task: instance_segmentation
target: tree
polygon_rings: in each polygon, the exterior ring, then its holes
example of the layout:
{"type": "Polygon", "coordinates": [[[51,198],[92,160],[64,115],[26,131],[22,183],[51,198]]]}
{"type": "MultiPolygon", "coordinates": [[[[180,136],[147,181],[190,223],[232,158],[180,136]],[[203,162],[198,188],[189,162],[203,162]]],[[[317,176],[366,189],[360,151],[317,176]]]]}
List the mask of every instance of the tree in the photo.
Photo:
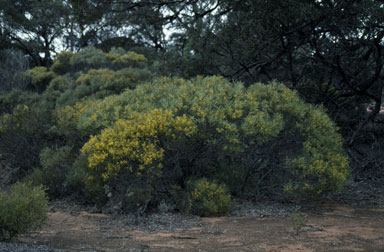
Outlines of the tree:
{"type": "Polygon", "coordinates": [[[13,89],[13,88],[24,89],[28,86],[28,80],[25,78],[24,73],[29,67],[29,61],[20,50],[5,49],[0,51],[0,91],[9,91],[13,89]]]}
{"type": "Polygon", "coordinates": [[[348,0],[328,1],[306,1],[290,0],[286,1],[262,0],[251,1],[240,0],[238,1],[211,1],[211,6],[218,5],[215,11],[189,11],[190,18],[177,19],[186,28],[183,33],[179,32],[178,40],[174,50],[186,60],[178,60],[176,64],[170,64],[166,71],[184,69],[176,72],[192,76],[198,74],[210,75],[219,74],[231,79],[244,81],[247,85],[259,81],[280,80],[299,92],[307,101],[328,107],[328,112],[341,128],[351,155],[357,161],[361,158],[357,147],[361,144],[377,144],[381,136],[380,129],[381,121],[378,117],[382,104],[382,97],[384,81],[383,58],[384,37],[383,26],[384,22],[383,1],[352,1],[348,0]]]}
{"type": "Polygon", "coordinates": [[[4,35],[11,41],[13,46],[22,50],[28,55],[30,56],[35,65],[48,65],[52,59],[52,52],[55,52],[55,48],[61,35],[62,35],[64,26],[64,18],[68,13],[63,1],[56,0],[26,1],[13,1],[1,0],[0,2],[1,21],[4,35]]]}

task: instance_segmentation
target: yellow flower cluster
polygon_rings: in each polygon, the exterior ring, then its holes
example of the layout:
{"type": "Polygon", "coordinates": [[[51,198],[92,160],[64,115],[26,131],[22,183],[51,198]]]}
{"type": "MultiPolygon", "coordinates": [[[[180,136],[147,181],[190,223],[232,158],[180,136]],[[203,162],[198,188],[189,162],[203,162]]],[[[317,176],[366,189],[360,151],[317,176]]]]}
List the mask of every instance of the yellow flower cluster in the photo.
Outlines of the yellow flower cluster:
{"type": "Polygon", "coordinates": [[[101,171],[101,176],[105,179],[115,174],[122,169],[126,169],[139,175],[145,170],[152,170],[157,168],[161,168],[161,162],[164,150],[159,145],[161,136],[168,137],[180,137],[180,135],[187,137],[191,136],[197,132],[197,128],[194,122],[194,118],[185,115],[181,116],[174,116],[171,111],[155,109],[148,113],[132,113],[127,120],[120,120],[116,122],[114,126],[103,130],[100,135],[94,136],[83,146],[82,151],[88,155],[89,166],[91,169],[101,171]]]}

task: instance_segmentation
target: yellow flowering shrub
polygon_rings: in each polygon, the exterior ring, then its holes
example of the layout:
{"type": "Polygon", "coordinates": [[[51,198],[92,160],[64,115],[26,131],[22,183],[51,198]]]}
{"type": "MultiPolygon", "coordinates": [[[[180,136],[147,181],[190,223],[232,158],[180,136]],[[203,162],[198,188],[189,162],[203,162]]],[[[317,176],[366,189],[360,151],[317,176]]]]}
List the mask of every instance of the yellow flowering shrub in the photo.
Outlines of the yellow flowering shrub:
{"type": "Polygon", "coordinates": [[[115,53],[111,52],[106,54],[106,58],[111,61],[112,65],[118,65],[116,66],[122,65],[126,65],[131,64],[139,66],[144,66],[147,61],[147,60],[144,55],[133,52],[130,51],[122,55],[118,53],[115,53]]]}
{"type": "Polygon", "coordinates": [[[159,78],[117,95],[98,100],[91,106],[86,104],[78,116],[77,127],[80,131],[91,127],[95,135],[83,146],[82,152],[88,156],[89,168],[92,174],[90,178],[109,185],[116,178],[130,174],[140,179],[160,177],[161,185],[158,179],[148,179],[148,183],[154,183],[156,187],[167,188],[175,184],[182,186],[191,177],[203,177],[218,179],[230,186],[231,193],[242,193],[237,190],[258,190],[262,187],[267,188],[278,188],[282,191],[309,193],[320,193],[324,191],[340,189],[349,174],[347,156],[343,153],[342,140],[333,123],[321,107],[309,105],[302,101],[295,92],[278,83],[261,84],[257,83],[246,88],[240,83],[231,83],[221,77],[214,76],[205,78],[199,77],[191,81],[175,78],[159,78]]]}
{"type": "Polygon", "coordinates": [[[154,175],[159,173],[159,171],[162,167],[161,162],[164,150],[161,146],[160,142],[162,137],[178,138],[181,135],[187,137],[196,134],[197,129],[193,117],[189,117],[184,114],[183,116],[174,116],[172,111],[154,109],[148,113],[132,113],[127,120],[119,120],[113,126],[102,131],[100,135],[91,137],[89,141],[82,147],[82,152],[88,154],[89,167],[97,172],[100,176],[106,180],[110,177],[116,175],[120,170],[124,169],[133,174],[139,175],[151,173],[154,175]]]}

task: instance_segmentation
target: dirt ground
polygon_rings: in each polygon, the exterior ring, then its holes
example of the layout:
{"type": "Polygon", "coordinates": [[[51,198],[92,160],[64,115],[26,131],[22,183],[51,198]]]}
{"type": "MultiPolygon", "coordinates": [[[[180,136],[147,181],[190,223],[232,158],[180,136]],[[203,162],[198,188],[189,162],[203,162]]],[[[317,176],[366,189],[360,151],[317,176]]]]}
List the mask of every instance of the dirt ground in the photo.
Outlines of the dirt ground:
{"type": "Polygon", "coordinates": [[[353,251],[364,251],[375,252],[384,251],[384,208],[368,208],[354,207],[330,201],[305,205],[303,211],[308,217],[308,221],[298,234],[294,231],[292,220],[287,216],[263,217],[228,217],[214,218],[182,217],[176,214],[168,214],[164,217],[159,216],[155,226],[146,219],[140,220],[136,223],[127,222],[124,216],[117,216],[91,213],[81,210],[70,210],[60,207],[55,207],[42,230],[25,236],[19,237],[17,241],[32,244],[46,244],[63,251],[82,251],[87,252],[118,251],[246,251],[284,252],[353,251]]]}

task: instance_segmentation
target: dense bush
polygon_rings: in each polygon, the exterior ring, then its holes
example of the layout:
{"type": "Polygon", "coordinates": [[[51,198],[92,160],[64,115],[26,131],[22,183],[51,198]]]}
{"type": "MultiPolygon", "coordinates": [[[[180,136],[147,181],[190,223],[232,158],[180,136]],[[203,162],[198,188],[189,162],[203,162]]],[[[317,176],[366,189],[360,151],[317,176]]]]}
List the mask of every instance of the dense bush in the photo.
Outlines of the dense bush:
{"type": "Polygon", "coordinates": [[[51,116],[49,111],[32,105],[30,106],[20,104],[13,108],[12,113],[3,113],[0,117],[0,152],[4,160],[10,167],[14,168],[15,174],[14,180],[26,175],[30,169],[39,165],[39,154],[44,147],[51,142],[52,135],[49,132],[51,116]]]}
{"type": "Polygon", "coordinates": [[[146,64],[147,60],[143,55],[135,53],[130,51],[128,52],[121,48],[112,48],[109,53],[105,53],[101,50],[94,47],[86,47],[79,52],[75,53],[64,51],[57,55],[57,59],[55,61],[52,66],[52,71],[59,74],[64,74],[70,72],[77,72],[81,71],[86,72],[91,69],[96,69],[107,68],[115,70],[125,68],[131,67],[136,68],[144,68],[146,64]]]}
{"type": "Polygon", "coordinates": [[[36,167],[25,179],[25,180],[36,186],[40,185],[44,185],[48,190],[49,196],[54,197],[61,196],[68,192],[69,189],[66,183],[67,176],[71,168],[73,162],[72,157],[72,148],[68,146],[64,146],[56,150],[47,147],[43,149],[40,155],[40,161],[41,167],[36,167]]]}
{"type": "Polygon", "coordinates": [[[66,105],[73,105],[77,102],[87,99],[101,99],[114,94],[119,94],[126,89],[130,89],[135,88],[137,84],[151,79],[154,75],[145,69],[146,58],[142,55],[131,52],[127,52],[121,49],[115,49],[109,53],[105,53],[98,49],[90,47],[77,53],[63,52],[57,56],[57,58],[52,67],[52,71],[60,74],[51,80],[42,96],[52,105],[57,108],[63,107],[66,105]]]}
{"type": "MultiPolygon", "coordinates": [[[[179,188],[180,195],[188,195],[192,187],[201,187],[203,182],[211,189],[225,187],[231,195],[256,196],[263,194],[302,196],[317,195],[329,190],[340,190],[349,173],[347,157],[343,153],[342,140],[335,126],[322,107],[308,104],[302,101],[295,92],[278,83],[261,84],[257,83],[246,87],[241,83],[232,83],[221,77],[200,77],[190,80],[163,77],[155,79],[145,67],[147,60],[143,55],[115,48],[107,53],[95,48],[86,48],[78,53],[64,52],[58,55],[51,68],[34,68],[28,72],[37,93],[14,91],[0,96],[8,98],[4,102],[0,101],[0,153],[13,168],[20,169],[17,176],[30,175],[27,179],[36,184],[44,184],[48,189],[49,195],[55,197],[76,190],[91,198],[100,207],[106,205],[122,211],[139,211],[162,203],[172,205],[175,200],[174,188],[179,188]]],[[[215,203],[200,215],[215,215],[216,207],[221,208],[215,203]]]]}
{"type": "Polygon", "coordinates": [[[41,97],[37,94],[34,92],[26,91],[19,89],[13,89],[10,91],[6,92],[4,91],[0,92],[0,115],[6,113],[12,113],[13,109],[17,106],[22,104],[23,105],[31,106],[33,104],[37,103],[41,97]]]}
{"type": "Polygon", "coordinates": [[[185,195],[189,201],[187,207],[186,205],[186,210],[196,215],[207,217],[212,216],[221,216],[229,214],[231,199],[231,197],[227,190],[225,185],[213,182],[209,182],[206,178],[193,181],[188,181],[186,189],[187,193],[185,195]]]}
{"type": "MultiPolygon", "coordinates": [[[[14,170],[12,177],[14,181],[28,174],[32,168],[36,168],[33,175],[36,182],[44,175],[48,181],[50,172],[43,173],[44,167],[39,156],[44,148],[56,149],[66,145],[73,146],[74,157],[67,162],[73,162],[77,157],[80,147],[88,140],[91,133],[88,129],[83,132],[78,131],[71,123],[75,120],[71,114],[65,113],[68,105],[72,106],[88,100],[102,99],[113,94],[118,94],[126,89],[133,88],[139,83],[150,79],[153,75],[145,69],[146,60],[145,56],[119,49],[114,49],[108,54],[95,48],[86,48],[78,53],[64,52],[58,55],[52,67],[36,67],[27,71],[24,75],[31,83],[30,87],[31,91],[14,90],[0,92],[0,154],[5,163],[14,170]]],[[[57,192],[51,192],[50,195],[57,195],[57,192]]],[[[49,191],[54,187],[48,186],[49,191]]]]}
{"type": "Polygon", "coordinates": [[[47,87],[51,80],[55,77],[55,73],[51,71],[45,67],[36,67],[27,71],[26,74],[31,80],[31,82],[33,89],[39,92],[42,92],[47,87]]]}
{"type": "Polygon", "coordinates": [[[24,233],[34,229],[38,228],[47,217],[48,211],[47,198],[42,187],[33,187],[29,184],[17,183],[12,186],[9,193],[4,192],[0,192],[0,240],[5,239],[9,239],[18,234],[24,233]]]}
{"type": "Polygon", "coordinates": [[[233,84],[220,77],[209,77],[186,81],[182,79],[162,78],[126,91],[120,95],[97,101],[95,106],[83,105],[78,115],[76,124],[79,129],[94,127],[94,132],[101,131],[87,142],[81,150],[88,156],[90,179],[112,187],[116,185],[116,177],[143,178],[160,191],[167,191],[174,184],[184,187],[187,180],[192,177],[204,177],[218,179],[225,183],[235,178],[229,185],[232,193],[256,192],[261,188],[269,190],[276,188],[297,194],[318,194],[328,190],[339,190],[348,176],[348,161],[342,150],[342,140],[335,127],[322,108],[304,103],[294,92],[279,83],[255,84],[245,89],[241,83],[233,84]]]}

